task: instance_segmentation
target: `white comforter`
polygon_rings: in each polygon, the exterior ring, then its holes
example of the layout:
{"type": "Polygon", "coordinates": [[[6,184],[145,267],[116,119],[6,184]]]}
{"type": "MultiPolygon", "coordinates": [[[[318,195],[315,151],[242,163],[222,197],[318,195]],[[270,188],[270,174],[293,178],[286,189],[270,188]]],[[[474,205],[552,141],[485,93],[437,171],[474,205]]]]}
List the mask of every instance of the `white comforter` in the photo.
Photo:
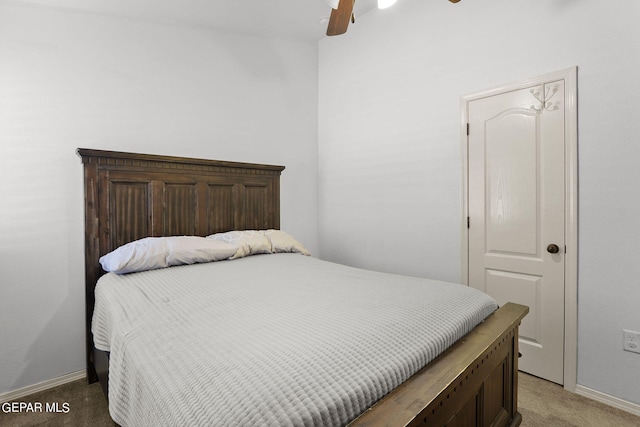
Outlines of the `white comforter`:
{"type": "Polygon", "coordinates": [[[433,359],[497,308],[496,302],[486,295],[465,286],[423,279],[379,273],[347,267],[296,254],[274,254],[123,275],[107,274],[98,281],[92,329],[96,348],[111,352],[109,382],[109,407],[113,420],[122,426],[261,426],[265,425],[328,426],[346,424],[433,359]]]}

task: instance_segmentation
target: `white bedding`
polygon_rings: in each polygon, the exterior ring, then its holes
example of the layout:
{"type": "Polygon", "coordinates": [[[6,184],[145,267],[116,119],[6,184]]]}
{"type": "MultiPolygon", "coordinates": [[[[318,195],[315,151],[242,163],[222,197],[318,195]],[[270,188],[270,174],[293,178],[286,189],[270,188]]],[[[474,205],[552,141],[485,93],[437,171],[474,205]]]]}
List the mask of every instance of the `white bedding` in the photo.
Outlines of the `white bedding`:
{"type": "Polygon", "coordinates": [[[347,267],[296,254],[254,255],[236,260],[176,267],[126,275],[107,274],[98,281],[92,329],[96,348],[110,352],[109,407],[113,420],[122,426],[235,426],[272,425],[329,426],[346,424],[433,359],[453,343],[472,329],[497,308],[497,303],[488,296],[469,287],[424,279],[379,273],[347,267]]]}

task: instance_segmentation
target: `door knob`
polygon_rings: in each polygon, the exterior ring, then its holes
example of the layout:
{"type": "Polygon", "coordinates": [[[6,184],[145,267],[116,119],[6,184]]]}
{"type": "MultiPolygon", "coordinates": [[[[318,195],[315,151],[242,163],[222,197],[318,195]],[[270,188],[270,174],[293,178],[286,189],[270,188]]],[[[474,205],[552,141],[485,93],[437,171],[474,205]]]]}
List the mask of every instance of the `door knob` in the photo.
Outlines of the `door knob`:
{"type": "Polygon", "coordinates": [[[554,254],[559,252],[559,247],[555,244],[549,244],[547,247],[547,251],[550,253],[554,254]]]}

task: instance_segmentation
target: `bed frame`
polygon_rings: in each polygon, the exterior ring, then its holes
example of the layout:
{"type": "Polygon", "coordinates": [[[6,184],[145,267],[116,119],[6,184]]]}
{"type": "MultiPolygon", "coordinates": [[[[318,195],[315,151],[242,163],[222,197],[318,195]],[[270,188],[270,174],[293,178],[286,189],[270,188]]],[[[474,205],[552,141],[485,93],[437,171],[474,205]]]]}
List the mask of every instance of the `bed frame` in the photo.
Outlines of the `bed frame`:
{"type": "MultiPolygon", "coordinates": [[[[108,354],[94,348],[91,327],[96,282],[103,272],[98,262],[99,257],[130,241],[150,236],[191,235],[205,236],[213,233],[241,229],[280,229],[280,176],[284,166],[264,165],[85,149],[77,149],[84,165],[85,211],[86,339],[87,374],[90,384],[99,380],[108,397],[108,354]]],[[[522,421],[517,409],[518,327],[529,308],[509,302],[432,362],[353,421],[352,426],[516,426],[522,421]]]]}

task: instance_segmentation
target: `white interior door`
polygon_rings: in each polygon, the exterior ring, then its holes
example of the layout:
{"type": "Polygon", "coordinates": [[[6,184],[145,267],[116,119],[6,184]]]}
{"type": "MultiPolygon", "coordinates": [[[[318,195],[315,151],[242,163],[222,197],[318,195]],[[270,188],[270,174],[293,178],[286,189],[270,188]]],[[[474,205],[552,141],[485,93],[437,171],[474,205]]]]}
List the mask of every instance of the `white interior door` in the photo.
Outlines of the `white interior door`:
{"type": "Polygon", "coordinates": [[[559,80],[503,92],[470,101],[468,105],[468,214],[469,218],[468,241],[468,284],[491,295],[501,304],[511,301],[529,306],[530,311],[522,323],[520,331],[520,350],[523,355],[518,364],[521,370],[557,383],[563,384],[564,349],[565,267],[565,153],[564,80],[559,80]]]}

